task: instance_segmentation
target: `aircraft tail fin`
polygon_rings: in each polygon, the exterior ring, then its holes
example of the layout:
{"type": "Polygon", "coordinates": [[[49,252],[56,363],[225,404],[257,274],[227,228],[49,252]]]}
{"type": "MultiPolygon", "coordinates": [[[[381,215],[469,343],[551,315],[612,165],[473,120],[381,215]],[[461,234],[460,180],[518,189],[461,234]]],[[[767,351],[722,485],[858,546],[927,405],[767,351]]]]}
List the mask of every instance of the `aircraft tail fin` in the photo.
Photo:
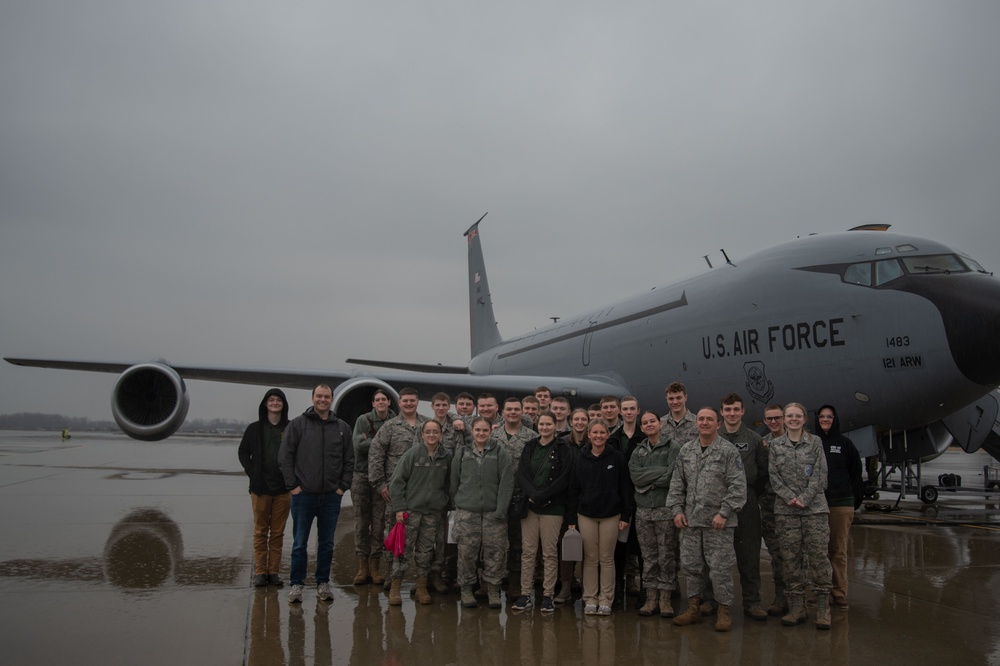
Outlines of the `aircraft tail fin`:
{"type": "Polygon", "coordinates": [[[471,354],[473,358],[482,352],[498,345],[503,341],[498,329],[494,314],[493,305],[488,283],[478,226],[487,214],[485,214],[464,233],[468,243],[470,330],[471,354]]]}

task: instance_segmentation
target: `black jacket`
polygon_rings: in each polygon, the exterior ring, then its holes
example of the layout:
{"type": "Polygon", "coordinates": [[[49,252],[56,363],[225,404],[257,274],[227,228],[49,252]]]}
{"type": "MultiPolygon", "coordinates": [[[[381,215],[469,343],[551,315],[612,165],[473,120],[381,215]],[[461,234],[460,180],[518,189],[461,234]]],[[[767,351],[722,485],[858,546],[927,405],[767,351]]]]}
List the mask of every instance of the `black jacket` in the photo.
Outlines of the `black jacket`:
{"type": "Polygon", "coordinates": [[[862,473],[862,464],[858,450],[852,440],[841,434],[839,420],[835,409],[830,405],[824,405],[816,410],[815,433],[821,438],[828,467],[828,480],[825,494],[829,505],[839,505],[849,498],[853,498],[855,509],[861,506],[864,496],[864,487],[862,473]],[[823,409],[830,409],[834,415],[833,424],[827,434],[819,425],[818,415],[823,409]]]}
{"type": "Polygon", "coordinates": [[[303,414],[290,421],[285,431],[279,455],[279,463],[288,489],[292,490],[298,485],[306,494],[323,494],[338,491],[347,492],[351,487],[355,459],[351,428],[331,411],[327,420],[322,420],[310,406],[303,414]]]}
{"type": "Polygon", "coordinates": [[[531,468],[531,460],[536,448],[540,446],[540,440],[536,437],[526,443],[522,451],[515,479],[516,484],[531,500],[529,507],[533,510],[543,509],[550,504],[566,504],[568,500],[568,489],[572,471],[573,456],[565,440],[557,439],[549,444],[550,473],[546,485],[539,487],[534,486],[534,475],[531,468]]]}
{"type": "MultiPolygon", "coordinates": [[[[284,404],[279,422],[276,427],[283,432],[288,423],[288,404],[285,394],[279,389],[273,388],[267,391],[260,404],[258,412],[259,419],[247,427],[241,440],[238,451],[239,460],[249,479],[249,492],[258,495],[277,495],[285,492],[280,469],[276,464],[272,467],[265,468],[267,457],[264,450],[266,430],[273,425],[269,421],[266,406],[268,398],[275,395],[281,398],[284,404]],[[266,482],[269,478],[273,481],[270,485],[266,482]]],[[[277,450],[269,457],[277,462],[277,450]]]]}
{"type": "Polygon", "coordinates": [[[631,523],[634,511],[634,507],[628,468],[624,454],[607,444],[601,454],[595,457],[592,449],[582,451],[574,460],[572,477],[570,483],[569,505],[566,520],[568,524],[577,524],[578,514],[593,518],[605,518],[620,514],[620,520],[631,523]]]}

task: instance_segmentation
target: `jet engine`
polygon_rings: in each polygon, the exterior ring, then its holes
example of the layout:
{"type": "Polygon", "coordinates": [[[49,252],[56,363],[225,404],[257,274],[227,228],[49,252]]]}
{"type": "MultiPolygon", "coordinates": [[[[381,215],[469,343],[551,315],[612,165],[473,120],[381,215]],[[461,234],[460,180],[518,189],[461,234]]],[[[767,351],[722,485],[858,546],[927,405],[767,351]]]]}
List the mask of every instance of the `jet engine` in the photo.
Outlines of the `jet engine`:
{"type": "Polygon", "coordinates": [[[359,416],[372,410],[372,399],[376,389],[383,389],[389,395],[392,409],[398,414],[398,393],[389,385],[383,381],[372,377],[355,377],[344,382],[335,388],[331,409],[337,416],[352,427],[359,416]]]}
{"type": "Polygon", "coordinates": [[[189,399],[184,381],[176,371],[164,362],[154,361],[132,366],[122,373],[115,386],[112,395],[112,411],[114,418],[121,430],[133,438],[144,441],[159,441],[175,433],[185,420],[189,406],[189,399]]]}

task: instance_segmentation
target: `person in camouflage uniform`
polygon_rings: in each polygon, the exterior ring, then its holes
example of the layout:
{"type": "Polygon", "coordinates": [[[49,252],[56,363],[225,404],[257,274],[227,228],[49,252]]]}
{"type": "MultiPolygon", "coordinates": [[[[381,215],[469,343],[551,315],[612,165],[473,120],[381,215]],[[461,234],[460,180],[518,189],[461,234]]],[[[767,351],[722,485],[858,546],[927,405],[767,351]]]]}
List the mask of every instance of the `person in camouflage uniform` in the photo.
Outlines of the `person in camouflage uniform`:
{"type": "Polygon", "coordinates": [[[500,586],[506,564],[507,550],[507,516],[514,483],[514,470],[509,455],[499,442],[491,438],[492,425],[485,417],[476,417],[471,424],[473,445],[459,448],[453,459],[450,474],[450,491],[455,508],[453,536],[458,545],[458,582],[461,588],[461,601],[463,606],[471,608],[478,606],[472,589],[477,580],[477,565],[481,554],[483,563],[483,577],[487,585],[490,608],[500,608],[500,586]]]}
{"type": "MultiPolygon", "coordinates": [[[[403,388],[399,393],[400,415],[386,421],[373,438],[369,451],[369,481],[374,489],[379,492],[386,503],[384,514],[385,535],[389,532],[395,523],[395,513],[391,510],[389,483],[396,466],[403,454],[419,441],[419,430],[428,418],[416,412],[420,397],[414,388],[403,388]]],[[[385,551],[387,567],[391,568],[393,556],[390,552],[385,551]]],[[[386,585],[391,582],[387,578],[386,585]]]]}
{"type": "Polygon", "coordinates": [[[731,631],[730,607],[733,600],[732,569],[735,564],[734,535],[738,513],[746,501],[746,478],[739,453],[733,445],[719,437],[719,414],[713,407],[699,409],[696,419],[699,435],[698,439],[683,446],[677,458],[666,503],[680,532],[681,565],[685,575],[689,600],[688,611],[674,618],[674,624],[681,626],[701,622],[701,594],[705,586],[705,566],[712,582],[719,605],[715,630],[731,631]]]}
{"type": "Polygon", "coordinates": [[[403,454],[395,468],[390,484],[391,507],[396,523],[405,523],[407,531],[403,556],[395,560],[391,575],[392,579],[389,597],[389,605],[401,605],[401,583],[411,562],[414,566],[416,578],[416,601],[421,604],[431,604],[427,577],[438,546],[438,536],[442,529],[442,513],[449,504],[451,455],[441,443],[443,429],[436,420],[428,420],[422,424],[420,444],[411,448],[403,454]]]}
{"type": "MultiPolygon", "coordinates": [[[[509,456],[513,468],[516,474],[525,444],[536,437],[537,433],[522,423],[522,405],[518,398],[508,398],[504,403],[502,415],[503,425],[493,430],[492,438],[502,444],[509,456]]],[[[517,599],[521,594],[521,570],[522,546],[521,519],[508,520],[508,598],[517,599]]]]}
{"type": "Polygon", "coordinates": [[[828,507],[825,492],[827,481],[827,461],[820,438],[804,430],[806,409],[798,403],[790,403],[784,410],[785,434],[773,441],[769,448],[770,479],[777,497],[774,508],[781,549],[785,559],[785,577],[789,607],[789,613],[782,617],[782,625],[791,626],[806,621],[805,588],[808,578],[817,597],[816,628],[831,629],[829,599],[832,583],[832,570],[828,555],[829,536],[828,507]]]}
{"type": "Polygon", "coordinates": [[[665,397],[670,411],[661,418],[661,431],[665,439],[669,439],[679,446],[683,445],[698,438],[695,416],[686,408],[688,398],[685,385],[677,381],[666,386],[665,397]]]}
{"type": "MultiPolygon", "coordinates": [[[[774,602],[766,609],[767,615],[780,617],[788,613],[788,607],[784,577],[784,562],[781,551],[774,514],[776,496],[769,478],[765,488],[759,496],[759,503],[761,519],[761,534],[771,559],[774,588],[774,602]]],[[[784,435],[783,408],[780,404],[771,404],[764,408],[764,421],[769,431],[763,438],[762,443],[765,447],[769,447],[775,439],[784,435]]]]}
{"type": "Polygon", "coordinates": [[[380,573],[380,563],[383,551],[385,503],[381,495],[370,483],[368,473],[368,463],[371,441],[384,423],[397,415],[390,407],[391,399],[387,391],[376,388],[372,400],[373,411],[358,417],[353,429],[353,443],[355,454],[355,468],[351,492],[355,513],[355,548],[359,563],[359,568],[353,581],[355,585],[364,585],[369,579],[376,585],[384,584],[384,579],[380,573]]]}
{"type": "Polygon", "coordinates": [[[677,529],[666,505],[674,464],[681,447],[662,435],[660,418],[654,413],[646,410],[640,417],[640,428],[647,438],[636,447],[629,461],[629,469],[635,493],[636,515],[636,533],[643,561],[642,583],[646,593],[646,599],[638,614],[649,617],[659,608],[661,617],[669,618],[675,616],[669,596],[677,587],[675,552],[678,540],[677,529]]]}

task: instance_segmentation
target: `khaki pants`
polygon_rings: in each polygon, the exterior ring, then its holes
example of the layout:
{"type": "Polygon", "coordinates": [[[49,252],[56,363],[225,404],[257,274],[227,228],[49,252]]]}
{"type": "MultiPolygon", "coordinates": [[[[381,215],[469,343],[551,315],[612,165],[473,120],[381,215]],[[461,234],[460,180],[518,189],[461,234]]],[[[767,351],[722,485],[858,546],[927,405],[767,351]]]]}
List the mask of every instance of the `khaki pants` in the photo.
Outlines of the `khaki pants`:
{"type": "Polygon", "coordinates": [[[254,574],[278,574],[280,569],[284,531],[291,506],[291,497],[289,493],[275,496],[251,494],[251,498],[254,521],[253,543],[254,549],[254,574]]]}
{"type": "Polygon", "coordinates": [[[846,601],[848,589],[847,566],[847,555],[849,536],[849,530],[854,518],[854,507],[830,507],[829,521],[830,535],[828,552],[832,568],[832,596],[837,600],[846,601]]]}
{"type": "Polygon", "coordinates": [[[578,527],[583,540],[583,597],[585,605],[613,606],[615,583],[614,551],[619,532],[618,527],[621,516],[617,514],[607,518],[592,518],[582,515],[578,516],[578,527]]]}
{"type": "Polygon", "coordinates": [[[540,542],[543,562],[543,596],[554,597],[554,590],[558,574],[558,553],[559,535],[563,520],[562,515],[540,515],[529,510],[527,517],[521,520],[522,553],[521,572],[521,594],[530,596],[532,590],[536,559],[540,542]]]}

